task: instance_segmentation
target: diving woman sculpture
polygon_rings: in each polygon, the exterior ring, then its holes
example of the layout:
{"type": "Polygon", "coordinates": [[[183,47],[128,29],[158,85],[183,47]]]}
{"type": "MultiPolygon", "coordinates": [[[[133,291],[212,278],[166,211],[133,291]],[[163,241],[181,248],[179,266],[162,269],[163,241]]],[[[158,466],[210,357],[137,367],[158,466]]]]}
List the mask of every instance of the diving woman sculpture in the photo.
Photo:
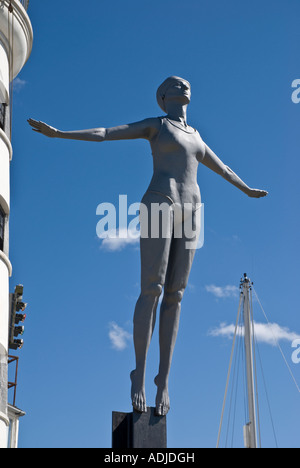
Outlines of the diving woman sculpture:
{"type": "MultiPolygon", "coordinates": [[[[201,200],[200,191],[197,181],[197,169],[200,162],[245,193],[248,197],[258,198],[266,196],[266,191],[249,188],[229,167],[225,165],[203,141],[198,132],[187,124],[187,110],[191,97],[191,88],[189,82],[174,75],[166,79],[157,90],[157,102],[166,115],[159,118],[149,118],[135,123],[109,128],[100,128],[78,131],[60,131],[42,122],[29,119],[29,123],[35,131],[48,137],[98,142],[141,138],[149,141],[152,149],[154,169],[152,180],[141,202],[150,209],[152,204],[162,202],[182,207],[186,204],[191,204],[193,218],[201,200]]],[[[155,324],[157,307],[160,295],[164,292],[160,312],[160,328],[159,332],[160,354],[159,372],[154,381],[157,387],[156,406],[156,414],[162,416],[166,415],[170,408],[168,385],[169,375],[174,348],[178,330],[182,298],[187,284],[196,248],[187,248],[185,234],[180,238],[174,235],[174,225],[170,236],[140,237],[141,259],[141,293],[137,302],[134,315],[134,342],[136,361],[136,368],[131,374],[132,389],[131,394],[133,408],[139,412],[146,412],[145,377],[147,354],[155,324]]]]}

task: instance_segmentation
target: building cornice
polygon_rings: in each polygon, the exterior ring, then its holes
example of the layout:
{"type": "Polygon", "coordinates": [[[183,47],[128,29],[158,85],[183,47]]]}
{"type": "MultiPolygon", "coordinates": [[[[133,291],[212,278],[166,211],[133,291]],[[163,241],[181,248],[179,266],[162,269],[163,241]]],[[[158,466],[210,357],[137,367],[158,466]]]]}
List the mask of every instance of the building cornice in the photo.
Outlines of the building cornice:
{"type": "Polygon", "coordinates": [[[22,417],[26,416],[26,413],[22,410],[12,405],[8,404],[7,406],[8,414],[10,417],[11,415],[19,418],[22,417]]]}

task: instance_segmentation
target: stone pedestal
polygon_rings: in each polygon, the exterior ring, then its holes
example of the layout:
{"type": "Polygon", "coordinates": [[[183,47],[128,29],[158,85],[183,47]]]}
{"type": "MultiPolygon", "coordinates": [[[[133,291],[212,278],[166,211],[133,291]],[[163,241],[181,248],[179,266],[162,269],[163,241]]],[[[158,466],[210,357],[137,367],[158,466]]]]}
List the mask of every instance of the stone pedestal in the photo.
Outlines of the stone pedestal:
{"type": "Polygon", "coordinates": [[[134,411],[131,413],[127,413],[113,412],[112,417],[112,449],[145,448],[167,448],[167,441],[166,416],[157,416],[155,413],[155,408],[147,407],[147,413],[141,413],[134,411]]]}

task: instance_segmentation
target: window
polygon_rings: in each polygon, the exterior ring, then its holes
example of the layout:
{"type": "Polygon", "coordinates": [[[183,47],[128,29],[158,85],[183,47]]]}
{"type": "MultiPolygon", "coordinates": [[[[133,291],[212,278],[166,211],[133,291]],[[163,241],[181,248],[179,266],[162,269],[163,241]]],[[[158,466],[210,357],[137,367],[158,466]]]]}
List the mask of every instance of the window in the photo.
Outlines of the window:
{"type": "Polygon", "coordinates": [[[5,214],[1,208],[0,206],[0,250],[3,251],[4,245],[4,239],[5,221],[5,214]]]}

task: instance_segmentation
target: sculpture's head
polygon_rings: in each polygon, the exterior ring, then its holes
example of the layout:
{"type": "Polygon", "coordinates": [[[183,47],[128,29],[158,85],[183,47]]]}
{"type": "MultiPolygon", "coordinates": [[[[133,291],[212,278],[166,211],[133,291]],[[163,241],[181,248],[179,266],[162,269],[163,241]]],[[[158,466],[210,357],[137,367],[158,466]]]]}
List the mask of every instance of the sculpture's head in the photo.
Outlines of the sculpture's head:
{"type": "Polygon", "coordinates": [[[175,76],[171,76],[164,81],[159,87],[156,95],[158,104],[163,111],[167,113],[167,104],[168,100],[173,101],[177,100],[179,102],[183,105],[187,105],[190,103],[191,95],[191,87],[190,83],[182,78],[175,76]]]}

